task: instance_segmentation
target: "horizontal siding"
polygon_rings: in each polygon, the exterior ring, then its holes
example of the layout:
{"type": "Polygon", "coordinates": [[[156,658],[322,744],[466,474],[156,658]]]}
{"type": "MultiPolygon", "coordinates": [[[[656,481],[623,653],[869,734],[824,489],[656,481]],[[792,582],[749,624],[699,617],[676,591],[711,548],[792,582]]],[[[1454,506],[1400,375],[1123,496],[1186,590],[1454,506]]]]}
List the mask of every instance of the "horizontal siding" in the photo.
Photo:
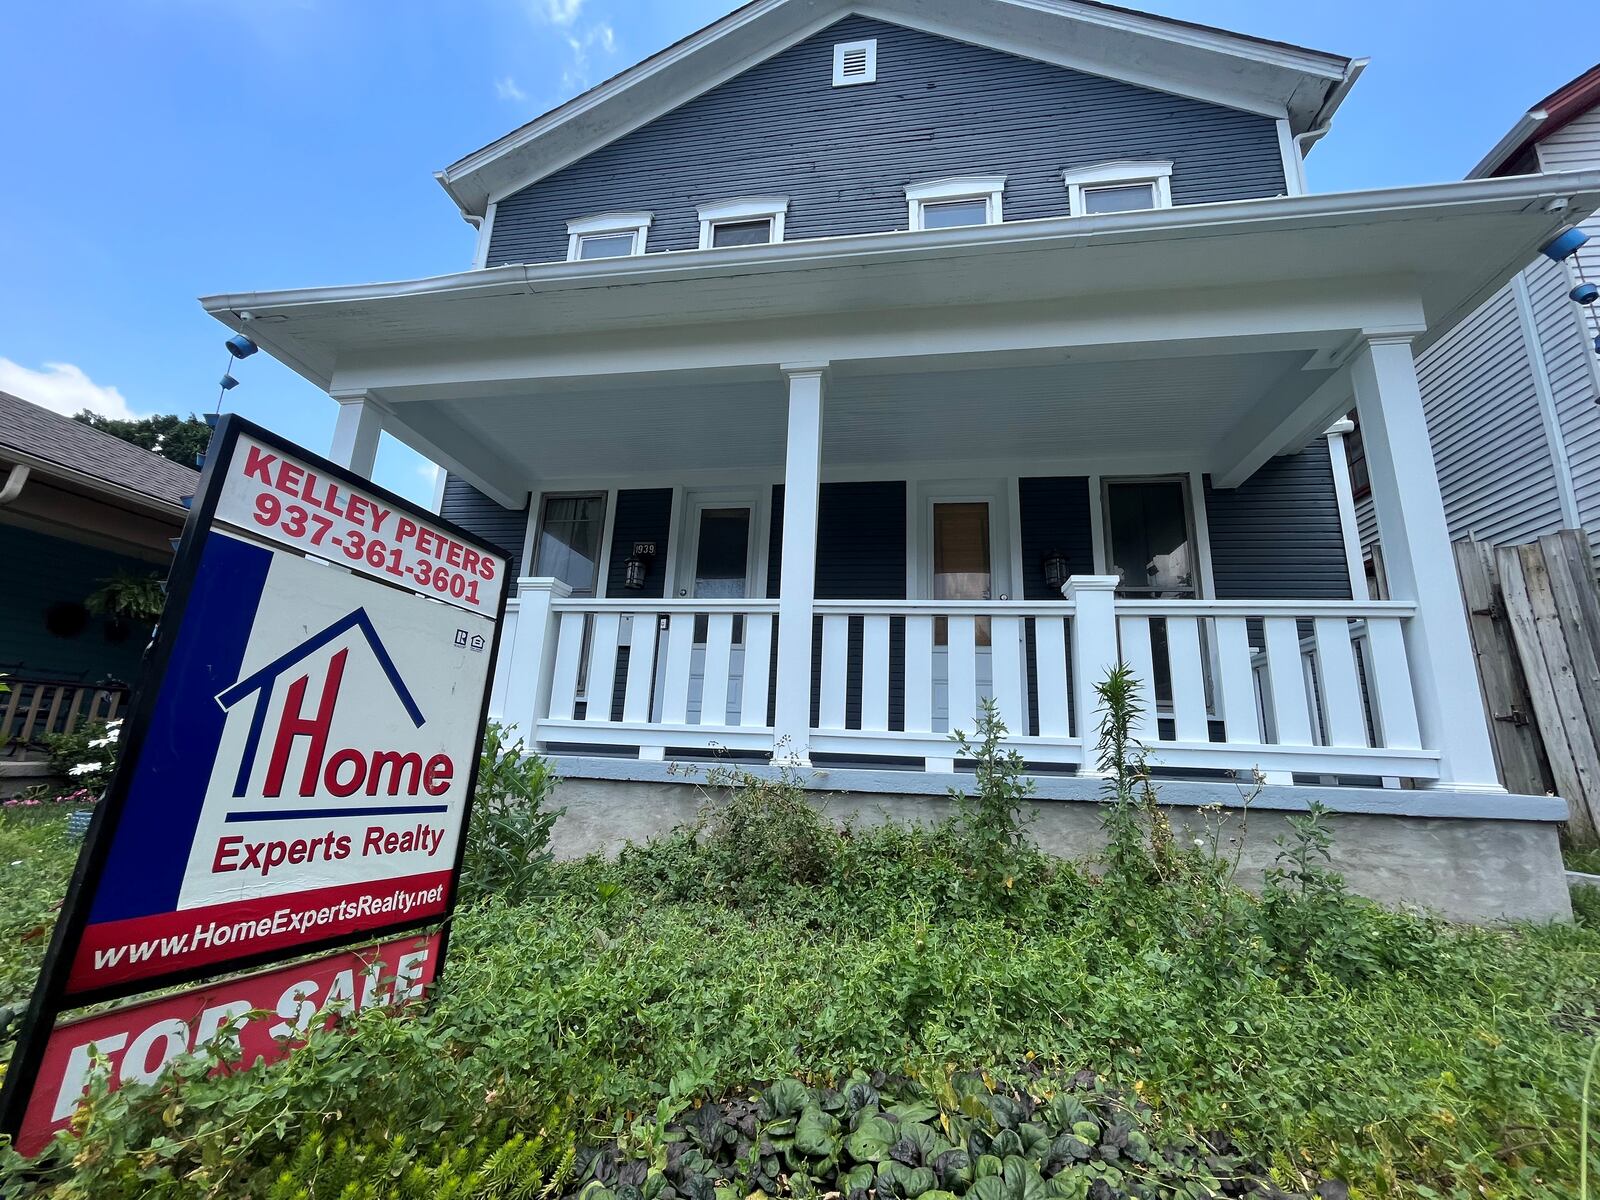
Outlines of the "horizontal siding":
{"type": "Polygon", "coordinates": [[[1567,460],[1579,522],[1589,533],[1592,543],[1600,552],[1600,409],[1596,402],[1600,397],[1600,367],[1586,330],[1584,310],[1568,298],[1572,280],[1566,267],[1541,257],[1525,270],[1534,318],[1567,460]]]}
{"type": "Polygon", "coordinates": [[[673,488],[622,490],[618,492],[614,517],[610,559],[607,565],[606,596],[613,598],[663,598],[670,551],[670,540],[673,500],[673,488]],[[631,591],[626,588],[626,562],[636,541],[654,541],[658,552],[647,574],[642,589],[631,591]]]}
{"type": "Polygon", "coordinates": [[[502,550],[510,557],[512,580],[522,575],[522,558],[528,523],[528,509],[507,509],[485,496],[463,480],[447,475],[440,511],[440,515],[502,550]]]}
{"type": "Polygon", "coordinates": [[[1041,477],[1019,479],[1019,518],[1022,561],[1023,598],[1030,601],[1062,599],[1059,590],[1050,588],[1044,578],[1044,558],[1059,549],[1067,558],[1069,574],[1095,574],[1090,510],[1089,480],[1082,477],[1041,477]]]}
{"type": "Polygon", "coordinates": [[[567,221],[615,210],[653,210],[650,252],[697,248],[699,205],[765,193],[789,196],[786,236],[791,240],[907,228],[906,185],[955,174],[1006,174],[1004,209],[1008,220],[1067,214],[1063,169],[1126,158],[1171,160],[1173,203],[1185,204],[1279,195],[1286,189],[1273,120],[1131,85],[853,15],[497,204],[487,263],[556,261],[567,257],[567,221]],[[844,89],[832,87],[832,47],[837,42],[870,37],[878,39],[878,82],[844,89]]]}
{"type": "Polygon", "coordinates": [[[1563,517],[1532,365],[1512,289],[1508,283],[1418,359],[1417,368],[1450,536],[1499,543],[1520,543],[1561,527],[1563,517]]]}
{"type": "Polygon", "coordinates": [[[1204,499],[1210,535],[1212,564],[1218,599],[1350,599],[1351,591],[1327,442],[1320,437],[1311,447],[1297,454],[1272,459],[1238,489],[1213,489],[1207,478],[1204,499]]]}

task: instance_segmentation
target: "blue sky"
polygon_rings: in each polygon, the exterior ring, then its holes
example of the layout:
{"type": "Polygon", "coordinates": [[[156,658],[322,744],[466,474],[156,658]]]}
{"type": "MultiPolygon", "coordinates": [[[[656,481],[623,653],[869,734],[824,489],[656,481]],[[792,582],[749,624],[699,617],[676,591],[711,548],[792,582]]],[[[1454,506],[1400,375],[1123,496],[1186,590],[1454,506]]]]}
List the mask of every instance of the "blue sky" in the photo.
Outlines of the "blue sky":
{"type": "MultiPolygon", "coordinates": [[[[224,331],[197,307],[199,294],[417,277],[469,267],[474,239],[431,172],[728,11],[733,0],[66,0],[5,6],[0,16],[0,140],[8,167],[0,184],[0,388],[67,411],[86,405],[136,413],[209,411],[225,361],[224,331]]],[[[1457,179],[1537,100],[1595,62],[1594,24],[1570,4],[1348,0],[1312,5],[1269,0],[1150,0],[1145,9],[1373,60],[1309,165],[1313,190],[1332,191],[1457,179]]],[[[229,406],[319,451],[327,448],[335,414],[332,400],[262,354],[243,364],[229,406]]],[[[426,502],[431,496],[431,469],[407,450],[386,440],[377,469],[381,482],[426,502]]]]}

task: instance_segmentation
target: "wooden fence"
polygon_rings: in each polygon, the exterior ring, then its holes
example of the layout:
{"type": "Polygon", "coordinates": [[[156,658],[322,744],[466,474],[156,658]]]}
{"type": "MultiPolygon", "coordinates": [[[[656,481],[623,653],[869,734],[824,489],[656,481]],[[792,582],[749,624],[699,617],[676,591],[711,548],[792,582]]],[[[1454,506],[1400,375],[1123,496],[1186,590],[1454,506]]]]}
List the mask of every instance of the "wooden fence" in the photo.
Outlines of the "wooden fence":
{"type": "Polygon", "coordinates": [[[3,679],[9,691],[0,696],[0,748],[12,755],[41,747],[47,735],[74,732],[86,724],[114,719],[121,713],[126,701],[127,690],[119,686],[87,685],[81,683],[8,677],[3,679]]]}
{"type": "Polygon", "coordinates": [[[1477,658],[1479,679],[1491,719],[1491,732],[1503,783],[1513,792],[1536,794],[1554,792],[1569,801],[1569,830],[1575,840],[1588,844],[1600,839],[1600,605],[1588,539],[1582,530],[1564,530],[1527,545],[1494,547],[1473,541],[1456,542],[1456,557],[1477,658]]]}

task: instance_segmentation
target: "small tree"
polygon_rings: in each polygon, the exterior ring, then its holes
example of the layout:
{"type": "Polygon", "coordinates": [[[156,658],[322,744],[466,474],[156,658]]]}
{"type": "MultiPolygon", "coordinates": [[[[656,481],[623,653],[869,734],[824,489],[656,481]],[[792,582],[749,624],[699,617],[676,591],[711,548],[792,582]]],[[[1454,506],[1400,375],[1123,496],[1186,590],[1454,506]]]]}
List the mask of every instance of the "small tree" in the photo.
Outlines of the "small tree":
{"type": "Polygon", "coordinates": [[[993,698],[985,698],[977,723],[975,743],[960,729],[951,735],[962,755],[975,764],[975,794],[971,796],[959,788],[949,791],[957,810],[956,827],[971,859],[971,867],[978,886],[992,900],[1001,900],[1010,889],[1031,846],[1025,828],[1035,814],[1024,807],[1036,784],[1026,776],[1026,764],[1021,755],[1003,744],[1008,730],[993,698]]]}
{"type": "Polygon", "coordinates": [[[73,417],[78,421],[186,466],[195,467],[199,456],[205,453],[210,441],[211,430],[204,420],[193,414],[186,418],[171,414],[135,419],[115,419],[85,410],[73,417]]]}

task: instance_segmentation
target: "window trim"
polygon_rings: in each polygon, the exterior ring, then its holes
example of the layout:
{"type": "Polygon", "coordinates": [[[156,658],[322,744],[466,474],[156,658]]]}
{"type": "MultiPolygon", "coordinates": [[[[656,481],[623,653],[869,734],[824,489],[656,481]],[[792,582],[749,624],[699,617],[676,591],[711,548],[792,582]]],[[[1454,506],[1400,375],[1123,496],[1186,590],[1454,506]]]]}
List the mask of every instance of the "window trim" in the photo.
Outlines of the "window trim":
{"type": "MultiPolygon", "coordinates": [[[[1190,589],[1194,600],[1208,599],[1208,591],[1212,591],[1208,521],[1205,528],[1206,538],[1202,541],[1202,524],[1197,515],[1196,479],[1190,474],[1177,472],[1151,475],[1100,475],[1096,480],[1104,558],[1104,573],[1110,575],[1115,574],[1112,514],[1110,500],[1111,486],[1121,484],[1177,483],[1181,487],[1184,505],[1184,516],[1189,544],[1192,548],[1191,578],[1190,589]]],[[[1149,599],[1148,589],[1136,589],[1127,599],[1149,599]]],[[[1121,596],[1124,590],[1120,584],[1117,591],[1121,596]]]]}
{"type": "Polygon", "coordinates": [[[875,83],[877,79],[877,38],[838,43],[833,48],[833,75],[832,82],[834,87],[847,87],[875,83]],[[847,54],[858,49],[866,52],[866,68],[864,75],[851,77],[844,74],[844,62],[847,54]]]}
{"type": "Polygon", "coordinates": [[[1144,184],[1152,185],[1155,209],[1172,207],[1170,180],[1173,163],[1163,160],[1120,160],[1079,168],[1070,168],[1063,172],[1063,181],[1068,191],[1069,214],[1075,216],[1112,214],[1088,214],[1085,207],[1084,192],[1103,187],[1132,186],[1144,184]]]}
{"type": "Polygon", "coordinates": [[[634,239],[633,248],[629,254],[607,257],[622,257],[639,256],[645,254],[649,228],[653,222],[653,212],[612,212],[567,222],[569,236],[568,261],[605,261],[580,259],[581,244],[586,238],[632,234],[634,239]]]}
{"type": "Polygon", "coordinates": [[[771,220],[771,238],[767,244],[776,244],[785,241],[785,222],[789,200],[785,195],[747,198],[703,205],[698,210],[700,226],[699,249],[712,249],[715,227],[719,225],[750,222],[766,219],[771,220]]]}
{"type": "Polygon", "coordinates": [[[905,191],[907,197],[909,226],[912,231],[924,231],[923,214],[925,205],[953,202],[981,200],[987,203],[986,224],[1003,224],[1003,195],[1008,176],[992,176],[967,176],[949,177],[906,186],[905,191]]]}

